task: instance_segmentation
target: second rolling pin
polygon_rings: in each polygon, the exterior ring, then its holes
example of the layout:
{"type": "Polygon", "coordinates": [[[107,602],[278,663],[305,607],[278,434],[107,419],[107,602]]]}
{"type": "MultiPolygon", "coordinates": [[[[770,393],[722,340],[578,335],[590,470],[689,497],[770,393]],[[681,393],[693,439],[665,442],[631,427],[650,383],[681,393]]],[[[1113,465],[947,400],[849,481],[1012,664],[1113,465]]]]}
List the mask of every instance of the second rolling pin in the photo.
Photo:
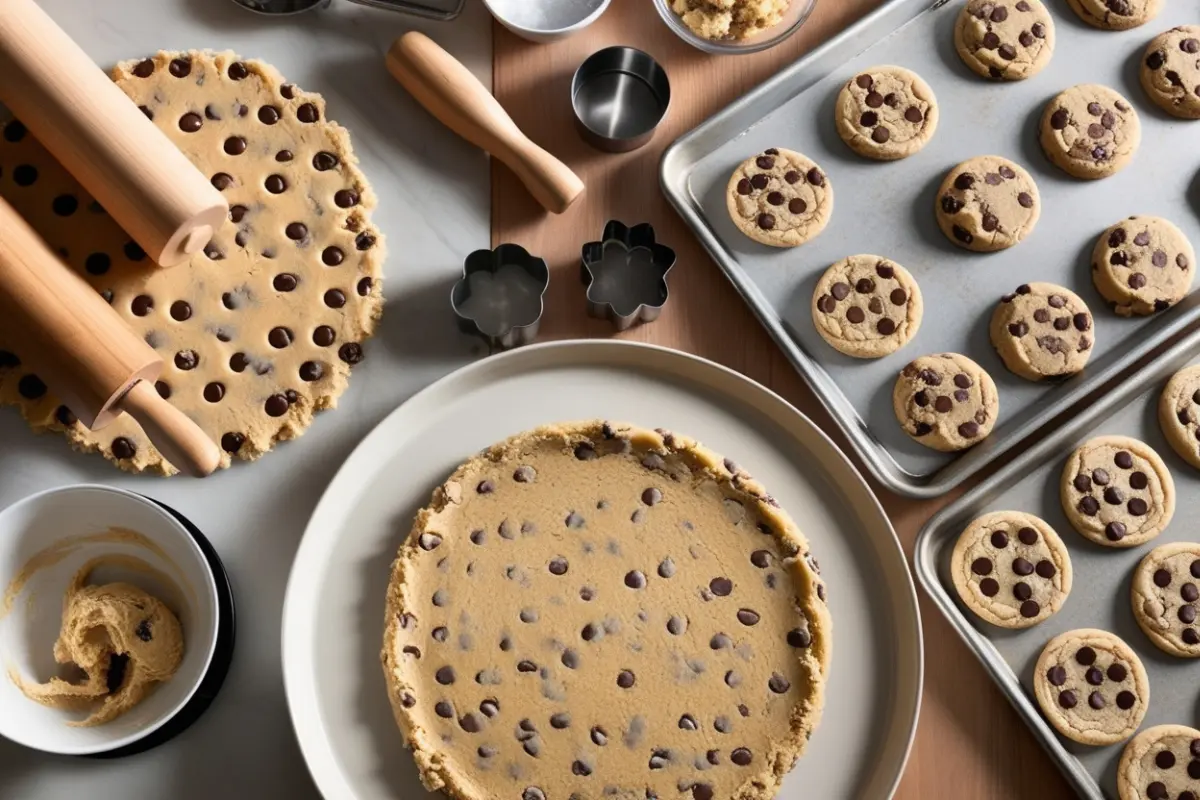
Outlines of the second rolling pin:
{"type": "Polygon", "coordinates": [[[16,342],[37,360],[38,375],[87,428],[99,430],[125,411],[135,419],[153,444],[173,466],[199,478],[216,470],[221,457],[217,446],[188,416],[159,396],[153,384],[163,367],[162,359],[126,325],[117,313],[77,274],[57,259],[40,237],[5,200],[0,197],[0,332],[5,340],[16,342]]]}
{"type": "Polygon", "coordinates": [[[585,189],[582,180],[564,164],[525,136],[491,93],[457,60],[425,35],[413,30],[401,36],[391,46],[385,58],[388,70],[429,112],[459,135],[498,158],[513,170],[541,205],[553,213],[562,214],[585,189]]]}
{"type": "Polygon", "coordinates": [[[173,267],[204,247],[229,213],[225,199],[183,154],[33,0],[0,0],[0,100],[16,115],[158,265],[173,267]]]}

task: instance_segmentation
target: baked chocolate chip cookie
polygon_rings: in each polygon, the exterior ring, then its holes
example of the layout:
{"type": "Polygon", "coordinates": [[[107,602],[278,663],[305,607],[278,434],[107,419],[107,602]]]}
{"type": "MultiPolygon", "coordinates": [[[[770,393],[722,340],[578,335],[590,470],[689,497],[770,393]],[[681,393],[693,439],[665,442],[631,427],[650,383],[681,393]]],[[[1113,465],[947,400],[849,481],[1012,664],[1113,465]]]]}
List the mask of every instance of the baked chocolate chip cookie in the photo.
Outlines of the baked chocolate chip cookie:
{"type": "Polygon", "coordinates": [[[1034,381],[1077,373],[1084,368],[1091,354],[1094,342],[1093,319],[1084,301],[1070,290],[1055,284],[1036,282],[1018,286],[1015,292],[1004,295],[994,311],[990,325],[991,341],[1008,369],[1018,376],[1034,381]]]}
{"type": "Polygon", "coordinates": [[[1134,575],[1131,588],[1132,609],[1138,624],[1155,645],[1165,652],[1179,657],[1192,658],[1200,656],[1200,626],[1197,622],[1197,611],[1200,606],[1200,544],[1183,542],[1165,544],[1154,549],[1143,558],[1134,575]]]}
{"type": "Polygon", "coordinates": [[[896,66],[877,66],[858,74],[844,85],[836,101],[836,124],[839,135],[853,151],[867,158],[886,161],[901,159],[919,151],[931,140],[936,130],[939,116],[937,101],[932,90],[924,80],[909,70],[896,66]]]}
{"type": "Polygon", "coordinates": [[[1018,244],[1034,229],[1040,215],[1040,199],[1037,188],[1030,174],[1020,166],[999,156],[980,156],[961,163],[948,173],[937,194],[936,217],[942,232],[956,245],[977,252],[999,251],[1018,244]]]}
{"type": "Polygon", "coordinates": [[[1068,457],[1061,476],[1060,493],[1063,509],[1072,526],[1082,535],[1100,545],[1119,548],[1138,546],[1158,536],[1170,522],[1175,510],[1175,489],[1172,477],[1161,457],[1148,445],[1133,438],[1121,436],[1102,436],[1087,441],[1068,457]]]}
{"type": "Polygon", "coordinates": [[[814,324],[819,334],[838,351],[855,358],[877,358],[894,352],[902,347],[917,334],[923,314],[922,296],[915,280],[903,267],[888,259],[873,255],[854,255],[832,265],[819,280],[813,294],[812,309],[814,324]]]}
{"type": "Polygon", "coordinates": [[[1118,766],[1117,784],[1120,800],[1198,800],[1200,796],[1200,731],[1182,725],[1169,724],[1155,726],[1142,731],[1126,745],[1118,766]]]}
{"type": "Polygon", "coordinates": [[[1200,366],[1190,366],[1174,374],[1162,391],[1159,402],[1159,421],[1164,437],[1179,456],[1194,467],[1200,468],[1200,366]]]}
{"type": "Polygon", "coordinates": [[[1196,259],[1192,245],[1181,230],[1167,219],[1149,216],[1132,216],[1113,225],[1101,234],[1092,252],[1092,278],[1097,289],[1120,316],[1147,315],[1170,308],[1188,295],[1194,275],[1196,259]]]}
{"type": "Polygon", "coordinates": [[[1152,101],[1169,114],[1184,119],[1200,119],[1200,25],[1174,27],[1151,40],[1143,57],[1140,73],[1141,84],[1152,101]]]}
{"type": "Polygon", "coordinates": [[[1097,84],[1081,84],[1065,90],[1048,103],[1043,113],[1040,126],[1040,143],[1049,160],[1072,176],[1083,179],[1100,179],[1116,173],[1131,161],[1141,142],[1141,125],[1137,113],[1125,98],[1111,88],[1097,84]]]}
{"type": "Polygon", "coordinates": [[[994,0],[968,0],[960,12],[955,28],[955,44],[959,55],[967,66],[981,76],[1001,80],[1020,80],[1031,77],[1041,71],[1050,60],[1055,46],[1055,31],[1053,18],[1040,0],[1018,0],[1014,2],[998,2],[994,0]]]}
{"type": "Polygon", "coordinates": [[[972,360],[960,354],[944,353],[919,357],[901,371],[893,389],[893,407],[898,421],[906,433],[918,442],[933,449],[945,452],[961,450],[973,446],[990,434],[999,413],[998,393],[991,376],[972,360]]]}
{"type": "Polygon", "coordinates": [[[1086,23],[1100,29],[1116,31],[1137,27],[1155,18],[1161,10],[1164,0],[1066,0],[1069,6],[1086,23]]]}
{"type": "Polygon", "coordinates": [[[771,148],[742,163],[730,178],[726,195],[728,211],[736,227],[751,239],[774,247],[793,247],[809,241],[822,231],[831,217],[833,208],[833,189],[825,173],[813,162],[802,154],[779,148],[771,148]]]}

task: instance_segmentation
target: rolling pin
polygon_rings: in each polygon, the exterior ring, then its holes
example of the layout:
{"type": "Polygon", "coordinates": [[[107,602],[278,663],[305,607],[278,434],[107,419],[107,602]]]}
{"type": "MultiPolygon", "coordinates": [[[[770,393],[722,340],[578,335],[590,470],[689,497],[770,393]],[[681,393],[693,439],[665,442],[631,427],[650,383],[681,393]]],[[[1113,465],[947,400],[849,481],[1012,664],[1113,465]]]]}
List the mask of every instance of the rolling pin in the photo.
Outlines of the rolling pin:
{"type": "Polygon", "coordinates": [[[389,73],[428,111],[457,134],[501,160],[516,174],[542,206],[556,214],[562,214],[584,190],[584,183],[567,166],[525,136],[491,93],[457,60],[425,35],[412,30],[396,39],[385,56],[389,73]]]}
{"type": "Polygon", "coordinates": [[[125,411],[133,417],[166,460],[182,471],[202,478],[216,469],[221,458],[216,444],[187,416],[159,396],[153,384],[164,366],[161,358],[125,324],[118,314],[77,274],[56,258],[39,236],[4,199],[0,197],[0,337],[21,343],[23,351],[36,354],[39,376],[86,427],[98,431],[125,411]]]}
{"type": "Polygon", "coordinates": [[[228,215],[228,203],[206,178],[54,21],[32,0],[0,0],[0,99],[159,266],[174,266],[203,248],[228,215]]]}

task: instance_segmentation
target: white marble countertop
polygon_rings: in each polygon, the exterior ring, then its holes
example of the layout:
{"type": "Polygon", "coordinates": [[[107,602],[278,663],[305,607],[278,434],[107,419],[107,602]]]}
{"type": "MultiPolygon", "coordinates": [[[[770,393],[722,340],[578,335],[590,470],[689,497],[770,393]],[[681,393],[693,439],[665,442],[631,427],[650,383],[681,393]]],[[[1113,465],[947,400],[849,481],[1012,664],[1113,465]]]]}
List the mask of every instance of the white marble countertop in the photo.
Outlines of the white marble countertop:
{"type": "Polygon", "coordinates": [[[388,301],[382,323],[337,410],[322,413],[307,434],[254,464],[242,464],[204,481],[127,477],[99,457],[74,454],[60,436],[33,436],[14,409],[0,409],[0,508],[42,488],[93,481],[123,487],[160,499],[190,517],[217,547],[230,574],[238,604],[237,646],[230,673],[218,698],[202,718],[176,739],[148,753],[114,761],[49,756],[0,740],[0,798],[303,798],[316,796],[292,732],[283,689],[280,659],[280,622],[285,587],[294,552],[309,515],[331,477],[354,446],[382,417],[426,384],[481,354],[480,344],[456,331],[449,309],[449,289],[469,251],[488,246],[490,208],[487,157],[460,140],[422,111],[385,71],[382,56],[393,38],[409,28],[421,28],[465,63],[489,86],[491,67],[490,18],[481,3],[471,0],[462,17],[452,23],[433,23],[337,1],[328,10],[282,19],[260,19],[225,0],[38,0],[101,65],[163,49],[229,49],[273,63],[289,81],[325,95],[330,116],[348,128],[363,169],[380,198],[373,219],[388,237],[385,291],[388,301]]]}

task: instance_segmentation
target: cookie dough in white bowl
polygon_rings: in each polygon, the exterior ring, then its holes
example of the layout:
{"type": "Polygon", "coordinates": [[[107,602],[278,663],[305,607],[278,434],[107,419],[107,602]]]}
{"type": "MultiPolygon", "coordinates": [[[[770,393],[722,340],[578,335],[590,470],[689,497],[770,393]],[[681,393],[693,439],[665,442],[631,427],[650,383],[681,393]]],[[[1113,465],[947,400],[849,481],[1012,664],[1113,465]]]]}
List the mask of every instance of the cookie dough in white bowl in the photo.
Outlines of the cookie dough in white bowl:
{"type": "MultiPolygon", "coordinates": [[[[29,747],[58,754],[83,755],[110,753],[140,741],[170,722],[188,703],[207,673],[216,648],[219,623],[218,589],[209,563],[191,533],[166,509],[138,494],[105,486],[83,485],[48,490],[31,496],[0,511],[0,735],[29,747]],[[63,628],[64,596],[78,575],[91,585],[128,584],[163,602],[182,628],[183,652],[168,680],[154,680],[145,694],[116,713],[99,713],[105,699],[54,707],[36,702],[26,694],[57,677],[81,684],[79,670],[56,662],[55,645],[63,628]]],[[[121,665],[122,677],[111,674],[115,657],[105,657],[107,677],[120,684],[120,691],[143,676],[137,663],[138,650],[151,651],[157,644],[155,633],[173,640],[166,647],[178,647],[175,626],[154,627],[160,615],[149,615],[129,633],[129,659],[121,665]]],[[[57,682],[55,696],[67,693],[57,682]]]]}

